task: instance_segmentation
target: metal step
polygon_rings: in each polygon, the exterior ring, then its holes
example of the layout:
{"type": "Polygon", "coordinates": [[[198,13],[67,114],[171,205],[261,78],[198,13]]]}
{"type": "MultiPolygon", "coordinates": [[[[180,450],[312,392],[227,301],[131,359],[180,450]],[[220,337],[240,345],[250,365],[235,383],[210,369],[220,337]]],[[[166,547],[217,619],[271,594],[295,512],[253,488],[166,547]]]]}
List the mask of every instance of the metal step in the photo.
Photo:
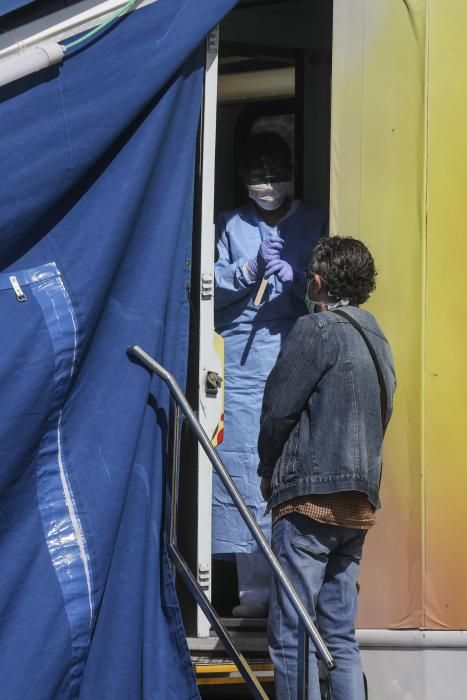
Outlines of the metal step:
{"type": "Polygon", "coordinates": [[[242,618],[226,617],[221,619],[225,626],[230,630],[242,630],[246,631],[255,630],[260,630],[266,634],[267,626],[267,618],[242,618]]]}
{"type": "MultiPolygon", "coordinates": [[[[204,662],[198,662],[194,663],[194,668],[198,686],[226,685],[233,685],[244,684],[244,680],[233,663],[222,660],[211,660],[204,662]]],[[[251,667],[258,679],[262,683],[274,683],[274,668],[272,662],[258,661],[251,661],[251,667]]]]}
{"type": "MultiPolygon", "coordinates": [[[[188,638],[188,642],[199,689],[204,700],[219,700],[224,697],[231,700],[251,697],[245,688],[245,694],[239,694],[244,682],[234,664],[230,661],[218,637],[211,630],[211,636],[207,638],[188,638]]],[[[269,697],[274,699],[274,669],[268,653],[266,626],[266,618],[221,618],[227,628],[238,649],[244,654],[260,682],[264,686],[269,697]]],[[[330,697],[326,673],[320,663],[320,678],[321,700],[329,700],[330,697]]]]}
{"type": "MultiPolygon", "coordinates": [[[[240,651],[244,653],[258,653],[262,656],[268,658],[268,649],[266,629],[266,619],[262,618],[222,618],[222,622],[228,630],[235,644],[240,651]]],[[[215,653],[220,657],[224,651],[224,646],[212,629],[209,637],[188,637],[188,645],[192,655],[196,652],[207,654],[215,653]]]]}
{"type": "MultiPolygon", "coordinates": [[[[267,622],[265,618],[222,618],[222,622],[227,628],[233,640],[237,647],[241,652],[252,653],[257,653],[268,656],[268,649],[266,629],[267,622]]],[[[212,653],[224,652],[224,646],[212,629],[209,637],[188,637],[188,645],[191,652],[212,653]]]]}
{"type": "MultiPolygon", "coordinates": [[[[239,631],[232,630],[231,635],[232,639],[237,647],[241,652],[252,652],[266,654],[268,653],[268,647],[266,638],[264,634],[254,633],[248,633],[244,631],[239,631]]],[[[206,638],[188,637],[188,645],[191,652],[223,652],[224,650],[222,643],[217,636],[214,635],[206,638]]]]}

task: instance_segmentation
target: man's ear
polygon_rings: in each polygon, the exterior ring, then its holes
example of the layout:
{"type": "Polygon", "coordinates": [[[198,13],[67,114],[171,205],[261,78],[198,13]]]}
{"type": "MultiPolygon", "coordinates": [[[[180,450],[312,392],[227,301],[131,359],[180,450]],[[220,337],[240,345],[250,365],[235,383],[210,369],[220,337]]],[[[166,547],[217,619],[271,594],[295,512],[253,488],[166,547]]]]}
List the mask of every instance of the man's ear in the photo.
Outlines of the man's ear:
{"type": "Polygon", "coordinates": [[[323,286],[323,282],[320,276],[320,275],[315,273],[313,276],[314,281],[316,286],[316,291],[320,292],[323,286]]]}

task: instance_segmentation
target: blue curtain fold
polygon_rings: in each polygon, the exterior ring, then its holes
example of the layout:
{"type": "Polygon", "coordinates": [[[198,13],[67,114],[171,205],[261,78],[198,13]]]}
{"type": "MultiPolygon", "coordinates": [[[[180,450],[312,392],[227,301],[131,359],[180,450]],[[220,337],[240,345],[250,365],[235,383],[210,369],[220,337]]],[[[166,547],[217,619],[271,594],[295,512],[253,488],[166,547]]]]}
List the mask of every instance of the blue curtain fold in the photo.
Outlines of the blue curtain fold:
{"type": "Polygon", "coordinates": [[[190,699],[198,696],[162,537],[165,455],[167,438],[169,396],[165,386],[127,358],[127,347],[137,343],[164,364],[183,386],[187,361],[194,166],[202,86],[204,36],[234,4],[233,0],[161,0],[114,23],[103,33],[68,51],[62,64],[1,89],[0,103],[0,322],[1,326],[0,385],[0,695],[11,700],[85,700],[190,699]]]}

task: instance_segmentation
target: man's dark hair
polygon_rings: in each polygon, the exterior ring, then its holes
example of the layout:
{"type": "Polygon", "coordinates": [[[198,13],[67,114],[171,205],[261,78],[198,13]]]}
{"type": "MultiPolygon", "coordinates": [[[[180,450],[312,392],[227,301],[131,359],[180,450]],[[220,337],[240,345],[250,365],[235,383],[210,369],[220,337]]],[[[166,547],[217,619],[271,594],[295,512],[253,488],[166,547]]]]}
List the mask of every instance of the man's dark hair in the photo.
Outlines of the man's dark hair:
{"type": "Polygon", "coordinates": [[[352,306],[364,303],[375,288],[375,280],[377,273],[372,255],[368,249],[361,241],[348,237],[334,236],[320,239],[313,251],[309,264],[308,277],[318,274],[322,279],[330,295],[338,299],[347,298],[352,306]]]}
{"type": "Polygon", "coordinates": [[[264,158],[266,155],[269,163],[279,163],[282,167],[292,169],[291,151],[285,140],[275,132],[260,132],[249,137],[241,146],[239,156],[238,167],[239,173],[245,177],[250,170],[263,167],[264,158]]]}

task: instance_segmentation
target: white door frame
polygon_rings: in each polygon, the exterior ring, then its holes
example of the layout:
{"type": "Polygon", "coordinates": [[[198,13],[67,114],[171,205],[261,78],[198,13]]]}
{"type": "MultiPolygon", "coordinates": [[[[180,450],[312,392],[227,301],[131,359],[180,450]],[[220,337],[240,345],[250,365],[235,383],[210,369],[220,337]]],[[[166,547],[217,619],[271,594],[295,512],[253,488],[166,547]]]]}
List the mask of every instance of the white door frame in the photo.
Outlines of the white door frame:
{"type": "MultiPolygon", "coordinates": [[[[202,162],[201,189],[200,293],[199,306],[199,374],[198,413],[201,424],[208,435],[213,435],[223,409],[223,392],[221,387],[215,397],[206,393],[206,384],[208,373],[215,372],[223,378],[223,362],[215,348],[214,339],[214,262],[215,237],[214,214],[215,161],[218,67],[219,28],[217,27],[207,36],[206,47],[206,60],[204,84],[201,158],[202,162]]],[[[210,601],[212,592],[211,557],[212,467],[203,450],[198,445],[198,504],[197,527],[197,579],[210,601]]],[[[198,606],[197,613],[196,633],[198,637],[209,637],[210,624],[198,606]]]]}

